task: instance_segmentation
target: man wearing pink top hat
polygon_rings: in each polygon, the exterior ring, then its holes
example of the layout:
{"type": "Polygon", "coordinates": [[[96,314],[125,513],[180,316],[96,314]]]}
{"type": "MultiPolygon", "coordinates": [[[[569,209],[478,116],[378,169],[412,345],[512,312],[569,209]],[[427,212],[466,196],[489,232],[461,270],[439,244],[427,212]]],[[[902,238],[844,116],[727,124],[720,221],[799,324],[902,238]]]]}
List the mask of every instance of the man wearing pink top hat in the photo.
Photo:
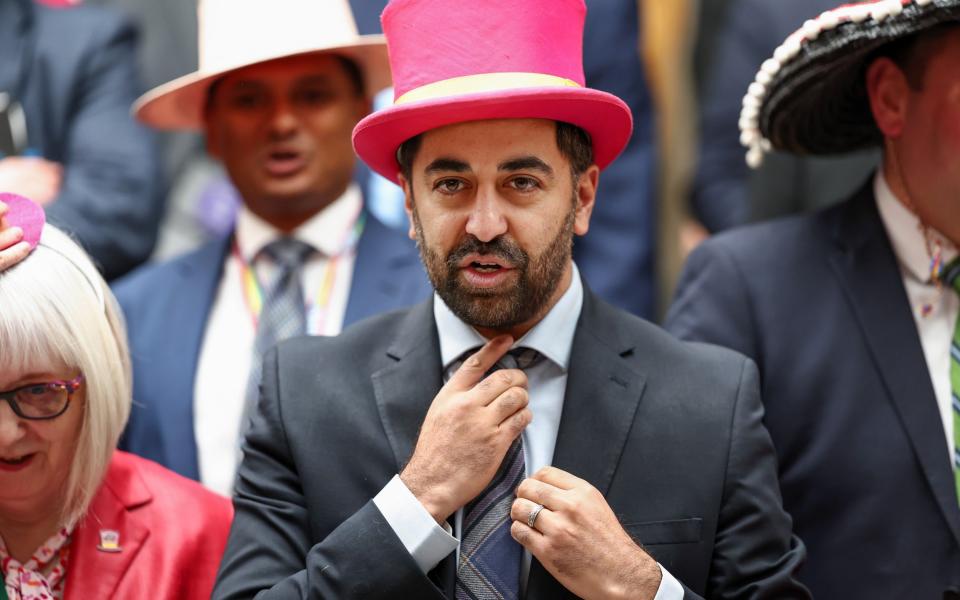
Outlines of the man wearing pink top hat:
{"type": "Polygon", "coordinates": [[[402,184],[414,237],[436,292],[428,302],[359,323],[336,338],[302,338],[282,343],[266,357],[260,401],[245,441],[235,496],[236,517],[213,597],[219,600],[239,598],[635,598],[808,598],[793,576],[805,554],[780,503],[773,448],[763,427],[755,366],[742,356],[719,348],[678,342],[661,330],[598,299],[582,282],[570,255],[573,236],[587,234],[601,170],[615,159],[631,133],[631,113],[616,96],[583,87],[581,46],[584,0],[487,0],[394,0],[382,14],[395,81],[395,105],[362,120],[354,131],[354,147],[372,169],[402,184]]]}
{"type": "Polygon", "coordinates": [[[351,130],[370,109],[370,96],[391,82],[383,36],[359,36],[347,0],[204,0],[199,4],[200,69],[148,92],[133,108],[140,119],[158,128],[203,130],[210,154],[220,159],[243,201],[233,231],[182,257],[140,269],[114,286],[127,318],[133,363],[135,407],[121,443],[124,450],[152,459],[223,494],[232,493],[242,434],[257,397],[263,353],[279,340],[303,334],[332,335],[364,317],[415,303],[429,296],[429,286],[413,241],[382,224],[367,211],[359,185],[354,180],[356,160],[351,144],[351,130]]]}
{"type": "Polygon", "coordinates": [[[765,62],[748,92],[740,122],[751,165],[757,165],[771,148],[807,155],[825,155],[880,146],[882,167],[841,205],[807,216],[751,227],[712,239],[690,257],[667,326],[683,338],[721,344],[749,355],[759,365],[767,424],[778,453],[784,502],[810,555],[799,576],[816,597],[856,599],[960,599],[960,260],[960,0],[885,0],[841,7],[811,19],[765,62]]]}

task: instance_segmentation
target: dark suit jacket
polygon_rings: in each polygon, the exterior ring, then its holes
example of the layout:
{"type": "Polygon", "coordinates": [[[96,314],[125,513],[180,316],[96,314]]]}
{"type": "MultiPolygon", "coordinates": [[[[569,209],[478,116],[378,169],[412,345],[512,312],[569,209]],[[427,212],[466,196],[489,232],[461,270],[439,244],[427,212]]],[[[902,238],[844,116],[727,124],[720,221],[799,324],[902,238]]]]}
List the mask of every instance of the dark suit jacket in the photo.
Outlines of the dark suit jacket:
{"type": "MultiPolygon", "coordinates": [[[[577,238],[574,245],[574,258],[583,276],[599,296],[619,307],[644,318],[653,318],[656,298],[655,277],[657,166],[654,124],[654,109],[640,52],[640,0],[585,0],[588,10],[584,26],[583,59],[585,79],[588,86],[615,94],[627,103],[634,117],[634,132],[622,155],[602,173],[598,198],[591,217],[591,235],[577,238]]],[[[388,0],[350,0],[361,33],[380,33],[380,15],[388,0]]]]}
{"type": "MultiPolygon", "coordinates": [[[[681,344],[656,327],[605,304],[588,291],[574,337],[567,391],[553,464],[591,482],[603,493],[628,530],[687,588],[687,597],[788,599],[808,596],[790,577],[804,556],[803,546],[789,534],[790,521],[780,506],[773,449],[762,425],[755,366],[741,356],[715,347],[681,344]]],[[[408,460],[427,409],[441,386],[439,342],[430,300],[407,311],[399,311],[358,324],[336,338],[300,338],[283,343],[266,358],[261,401],[245,444],[235,500],[236,517],[213,597],[217,599],[260,598],[453,598],[453,556],[446,558],[430,577],[424,576],[371,500],[408,460]]],[[[529,573],[528,599],[572,598],[535,560],[529,573]]]]}
{"type": "Polygon", "coordinates": [[[778,452],[784,505],[794,518],[796,532],[809,547],[809,559],[800,576],[816,597],[830,599],[939,599],[946,588],[960,586],[960,509],[937,403],[904,286],[869,184],[843,204],[816,214],[743,229],[708,240],[689,258],[666,327],[683,338],[722,344],[752,357],[759,366],[768,427],[778,452]]]}
{"type": "Polygon", "coordinates": [[[136,30],[115,12],[93,7],[57,9],[40,6],[29,0],[5,0],[0,3],[0,90],[12,93],[24,107],[30,151],[65,166],[61,192],[46,210],[49,220],[77,237],[108,279],[119,276],[148,258],[155,242],[162,206],[158,177],[158,160],[151,133],[132,119],[129,107],[140,92],[136,67],[136,30]]]}
{"type": "MultiPolygon", "coordinates": [[[[225,261],[230,255],[231,236],[207,244],[196,251],[169,262],[143,268],[118,282],[113,288],[126,316],[134,373],[133,410],[121,443],[121,448],[155,461],[187,477],[199,479],[199,472],[193,418],[193,405],[196,371],[208,317],[217,292],[225,261]]],[[[372,315],[416,303],[429,296],[431,290],[414,244],[399,232],[389,229],[368,213],[364,230],[359,241],[344,326],[372,315]]]]}
{"type": "Polygon", "coordinates": [[[120,451],[114,453],[106,475],[85,515],[75,529],[70,542],[68,573],[64,595],[65,600],[88,600],[99,598],[170,600],[209,600],[218,561],[224,550],[232,517],[232,508],[228,499],[205,489],[195,482],[180,477],[152,462],[120,451]],[[118,531],[121,552],[104,552],[97,549],[103,529],[118,531]]]}

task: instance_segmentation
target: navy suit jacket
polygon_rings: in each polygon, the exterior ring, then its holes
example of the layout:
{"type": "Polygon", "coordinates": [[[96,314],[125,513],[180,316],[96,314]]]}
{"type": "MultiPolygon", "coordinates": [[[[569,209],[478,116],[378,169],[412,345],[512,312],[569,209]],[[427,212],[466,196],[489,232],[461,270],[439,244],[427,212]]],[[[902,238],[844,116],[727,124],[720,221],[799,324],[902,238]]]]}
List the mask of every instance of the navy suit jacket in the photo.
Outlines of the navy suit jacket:
{"type": "MultiPolygon", "coordinates": [[[[574,258],[583,277],[600,297],[629,312],[647,318],[654,317],[655,290],[656,202],[656,159],[653,106],[639,49],[639,0],[586,0],[588,10],[585,23],[583,57],[585,78],[588,86],[615,94],[627,103],[634,117],[634,132],[622,155],[602,173],[600,180],[599,193],[592,215],[590,235],[576,238],[573,252],[574,258]]],[[[380,33],[379,18],[387,0],[351,0],[360,33],[380,33]]]]}
{"type": "Polygon", "coordinates": [[[60,193],[46,209],[47,219],[75,236],[108,279],[119,276],[146,260],[155,243],[163,205],[159,189],[159,166],[152,133],[132,119],[129,108],[140,92],[136,64],[137,32],[129,22],[113,11],[95,7],[60,9],[44,7],[28,0],[1,0],[0,5],[0,92],[9,92],[22,104],[26,119],[28,151],[65,166],[60,193]]]}
{"type": "MultiPolygon", "coordinates": [[[[232,242],[231,236],[209,243],[193,252],[168,262],[142,268],[116,283],[114,290],[126,317],[134,373],[133,411],[120,444],[122,449],[153,460],[187,477],[199,479],[197,448],[194,436],[193,405],[196,371],[207,322],[232,242]]],[[[365,228],[359,241],[344,326],[378,313],[413,304],[429,296],[432,291],[414,244],[400,233],[386,227],[368,213],[365,228]]]]}
{"type": "Polygon", "coordinates": [[[753,358],[760,369],[767,424],[778,452],[784,505],[794,518],[795,531],[808,546],[809,557],[799,576],[817,598],[833,599],[941,599],[949,588],[960,588],[960,508],[938,405],[898,266],[868,184],[845,203],[815,214],[746,228],[709,239],[689,258],[666,327],[684,339],[707,341],[730,347],[753,358]]]}

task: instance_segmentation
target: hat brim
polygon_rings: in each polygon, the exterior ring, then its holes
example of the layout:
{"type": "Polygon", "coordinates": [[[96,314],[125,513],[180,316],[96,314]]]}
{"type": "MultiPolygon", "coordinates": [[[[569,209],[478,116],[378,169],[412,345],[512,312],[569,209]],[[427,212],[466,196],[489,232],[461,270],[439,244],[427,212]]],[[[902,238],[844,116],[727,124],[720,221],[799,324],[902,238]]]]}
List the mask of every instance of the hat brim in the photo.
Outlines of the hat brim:
{"type": "Polygon", "coordinates": [[[445,126],[464,122],[500,119],[545,119],[566,122],[580,127],[589,133],[593,142],[595,163],[602,169],[609,165],[622,151],[630,139],[633,125],[631,112],[624,102],[612,94],[588,88],[546,87],[502,90],[436,98],[392,106],[367,116],[355,127],[353,135],[354,148],[359,157],[373,170],[394,183],[398,183],[399,166],[396,155],[398,147],[408,139],[430,130],[445,126]]]}
{"type": "Polygon", "coordinates": [[[380,35],[365,35],[358,37],[355,44],[306,50],[302,52],[282,54],[216,71],[196,72],[178,78],[150,90],[135,101],[132,108],[133,115],[143,122],[159,129],[177,129],[198,130],[204,127],[204,110],[210,86],[217,80],[228,74],[247,67],[280,59],[317,54],[337,54],[353,60],[363,71],[367,95],[370,96],[391,85],[390,66],[384,37],[380,35]]]}
{"type": "Polygon", "coordinates": [[[943,23],[960,22],[960,0],[948,0],[921,6],[914,3],[905,6],[900,14],[886,17],[883,21],[843,22],[834,29],[822,32],[817,39],[804,41],[800,53],[792,60],[784,64],[768,85],[766,95],[759,111],[759,132],[777,149],[803,155],[825,155],[845,153],[875,146],[882,139],[873,119],[865,84],[865,74],[871,60],[885,46],[943,23]]]}

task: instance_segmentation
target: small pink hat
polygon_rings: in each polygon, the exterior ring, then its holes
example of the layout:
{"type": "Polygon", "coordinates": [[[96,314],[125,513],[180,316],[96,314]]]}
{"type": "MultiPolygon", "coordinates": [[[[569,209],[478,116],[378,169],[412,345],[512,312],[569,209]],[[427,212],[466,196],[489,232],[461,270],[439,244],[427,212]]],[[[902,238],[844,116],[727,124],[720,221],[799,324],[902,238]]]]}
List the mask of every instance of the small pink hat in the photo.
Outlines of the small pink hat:
{"type": "Polygon", "coordinates": [[[31,250],[35,249],[40,240],[45,222],[45,213],[42,207],[29,199],[13,193],[0,193],[0,202],[6,204],[8,209],[4,216],[4,220],[8,226],[19,226],[23,232],[22,240],[28,243],[31,250]]]}
{"type": "Polygon", "coordinates": [[[396,157],[397,148],[409,138],[438,127],[468,121],[510,118],[539,118],[567,122],[585,129],[592,137],[596,164],[602,169],[612,162],[628,143],[632,130],[632,117],[628,106],[615,95],[585,87],[582,60],[582,38],[586,9],[583,0],[392,0],[381,15],[387,42],[395,89],[394,105],[364,118],[353,131],[354,150],[375,171],[396,183],[399,167],[396,157]]]}

